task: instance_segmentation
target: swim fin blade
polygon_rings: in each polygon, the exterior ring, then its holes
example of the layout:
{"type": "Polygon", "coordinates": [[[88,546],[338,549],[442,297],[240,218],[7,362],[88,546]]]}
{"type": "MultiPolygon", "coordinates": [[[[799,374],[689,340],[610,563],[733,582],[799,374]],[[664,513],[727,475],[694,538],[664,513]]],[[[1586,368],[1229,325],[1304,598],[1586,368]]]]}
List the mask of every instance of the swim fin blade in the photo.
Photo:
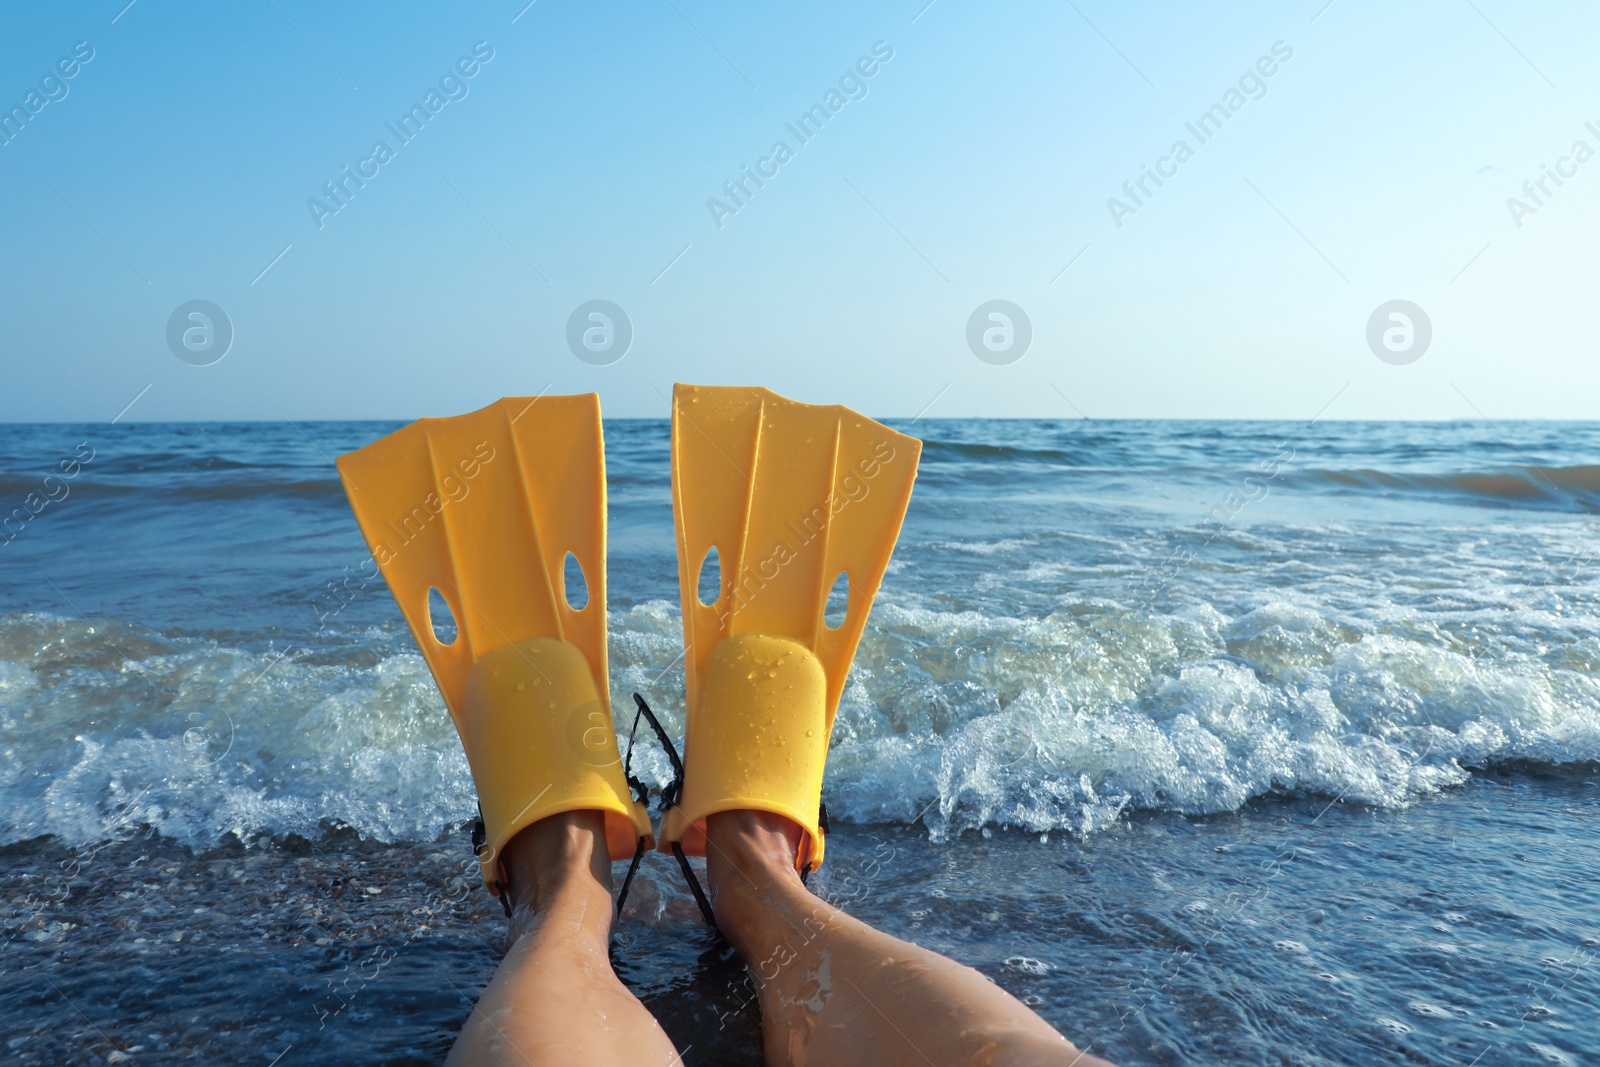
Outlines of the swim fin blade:
{"type": "Polygon", "coordinates": [[[479,854],[484,880],[498,896],[505,880],[497,856],[516,832],[546,816],[592,808],[604,812],[610,857],[624,859],[654,839],[646,809],[630,795],[614,731],[609,695],[606,626],[606,484],[599,397],[588,395],[506,398],[468,415],[422,419],[339,459],[337,465],[357,521],[455,721],[476,784],[487,839],[479,854]],[[443,597],[458,631],[448,644],[436,636],[429,591],[443,597]],[[588,601],[574,607],[565,579],[568,552],[582,571],[588,601]]]}
{"type": "Polygon", "coordinates": [[[835,714],[857,646],[898,537],[915,479],[922,443],[841,406],[814,406],[791,401],[765,389],[676,385],[672,418],[672,486],[686,655],[687,717],[682,794],[662,822],[662,848],[678,845],[685,855],[704,854],[707,816],[744,807],[785,815],[806,831],[796,866],[803,872],[820,866],[825,852],[819,805],[823,771],[835,714]],[[714,549],[721,581],[713,603],[699,597],[703,569],[714,549]],[[842,576],[847,583],[847,608],[835,627],[826,619],[830,591],[842,576]]]}

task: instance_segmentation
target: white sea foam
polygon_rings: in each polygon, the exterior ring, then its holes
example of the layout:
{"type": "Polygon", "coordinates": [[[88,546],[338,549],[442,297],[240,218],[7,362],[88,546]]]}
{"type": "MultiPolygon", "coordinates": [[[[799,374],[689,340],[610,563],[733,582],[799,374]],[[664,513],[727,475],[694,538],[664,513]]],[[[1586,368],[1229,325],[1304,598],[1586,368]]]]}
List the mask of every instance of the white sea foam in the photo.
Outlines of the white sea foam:
{"type": "MultiPolygon", "coordinates": [[[[1309,604],[1277,599],[1231,618],[1204,602],[1168,614],[1107,608],[1027,619],[879,604],[839,709],[825,790],[831,816],[850,821],[923,822],[937,836],[990,825],[1091,834],[1135,808],[1201,813],[1228,811],[1269,792],[1302,792],[1380,806],[1398,806],[1464,781],[1471,767],[1509,758],[1549,763],[1600,759],[1600,689],[1581,646],[1570,670],[1559,657],[1465,648],[1400,613],[1381,625],[1347,619],[1309,604]]],[[[134,832],[142,826],[199,846],[231,834],[316,835],[336,824],[382,840],[430,839],[472,817],[475,793],[452,726],[419,655],[371,653],[394,638],[311,658],[257,651],[39,615],[10,615],[0,625],[0,843],[50,834],[76,844],[134,832]]],[[[659,601],[612,615],[613,696],[622,737],[632,724],[631,691],[644,691],[673,733],[682,733],[681,635],[676,610],[659,601]]],[[[669,764],[644,730],[633,769],[664,784],[669,764]]]]}

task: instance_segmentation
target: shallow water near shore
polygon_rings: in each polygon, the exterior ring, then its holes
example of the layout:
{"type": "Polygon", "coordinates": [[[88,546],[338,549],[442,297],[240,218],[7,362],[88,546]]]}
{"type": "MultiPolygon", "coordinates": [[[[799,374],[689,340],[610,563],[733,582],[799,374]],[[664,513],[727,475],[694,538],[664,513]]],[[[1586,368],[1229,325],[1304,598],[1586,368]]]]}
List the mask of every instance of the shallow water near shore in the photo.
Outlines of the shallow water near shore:
{"type": "MultiPolygon", "coordinates": [[[[1586,1063],[1600,1047],[1600,922],[1594,907],[1594,874],[1600,870],[1600,767],[1484,776],[1423,806],[1392,812],[1313,800],[1263,800],[1215,817],[1140,814],[1086,840],[1002,831],[933,843],[915,827],[854,825],[837,830],[814,889],[870,923],[968,962],[1095,1053],[1129,1064],[1406,1062],[1454,1067],[1474,1062],[1586,1063]]],[[[26,1064],[172,1063],[431,1063],[440,1061],[504,949],[506,920],[472,879],[464,832],[430,845],[382,845],[345,836],[197,853],[173,843],[137,838],[88,853],[37,842],[0,852],[0,890],[22,935],[2,949],[8,1062],[26,1064]]],[[[706,932],[669,859],[649,857],[613,942],[618,971],[659,1017],[690,1065],[759,1065],[759,1016],[743,971],[706,932]]]]}
{"type": "MultiPolygon", "coordinates": [[[[1596,424],[922,422],[908,428],[928,441],[910,515],[839,710],[824,789],[836,838],[814,888],[867,920],[976,966],[1094,1052],[1125,1063],[1589,1062],[1600,1058],[1597,763],[1600,759],[1600,480],[1596,424]]],[[[327,458],[377,438],[389,424],[0,426],[0,491],[24,495],[61,456],[87,456],[65,494],[8,531],[0,552],[0,990],[0,1048],[21,1063],[432,1063],[440,1060],[503,949],[504,917],[479,884],[461,827],[473,813],[473,783],[436,690],[368,559],[327,458]]],[[[681,736],[683,677],[664,421],[608,422],[612,704],[641,691],[681,736]]],[[[660,1016],[689,1063],[755,1063],[760,1030],[741,971],[707,938],[671,864],[650,858],[616,939],[619,971],[660,1016]]],[[[633,766],[660,787],[669,765],[651,740],[633,766]]]]}

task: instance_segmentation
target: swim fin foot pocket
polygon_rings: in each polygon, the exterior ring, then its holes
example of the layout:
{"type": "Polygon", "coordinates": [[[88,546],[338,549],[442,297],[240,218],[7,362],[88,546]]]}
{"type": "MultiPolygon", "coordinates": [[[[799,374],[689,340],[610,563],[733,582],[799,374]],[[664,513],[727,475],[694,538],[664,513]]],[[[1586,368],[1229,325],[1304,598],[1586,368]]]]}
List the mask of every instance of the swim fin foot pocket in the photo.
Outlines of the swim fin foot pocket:
{"type": "Polygon", "coordinates": [[[455,721],[477,787],[481,824],[473,838],[484,881],[509,906],[503,848],[519,831],[548,816],[587,808],[603,812],[609,857],[639,859],[655,838],[644,803],[630,791],[610,712],[606,631],[606,482],[598,396],[586,395],[503,399],[477,412],[451,418],[422,419],[339,459],[337,465],[357,521],[455,721]],[[582,571],[588,599],[578,608],[564,578],[569,553],[582,571]],[[453,639],[445,641],[428,601],[439,596],[456,624],[453,639]]]}

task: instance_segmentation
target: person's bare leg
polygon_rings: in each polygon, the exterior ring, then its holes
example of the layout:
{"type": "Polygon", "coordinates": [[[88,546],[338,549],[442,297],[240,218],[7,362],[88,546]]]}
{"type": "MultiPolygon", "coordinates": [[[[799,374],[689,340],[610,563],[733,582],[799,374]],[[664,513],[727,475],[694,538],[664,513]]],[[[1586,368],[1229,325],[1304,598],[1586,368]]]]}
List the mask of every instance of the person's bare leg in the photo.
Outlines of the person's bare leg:
{"type": "Polygon", "coordinates": [[[610,891],[610,867],[604,839],[603,815],[596,811],[579,811],[548,817],[523,830],[508,843],[505,854],[514,892],[514,908],[510,931],[511,947],[473,1010],[449,1056],[448,1064],[598,1067],[682,1067],[676,1050],[649,1011],[617,978],[609,962],[608,943],[614,911],[610,891]]]}
{"type": "Polygon", "coordinates": [[[708,873],[713,910],[721,930],[743,957],[759,988],[766,1062],[772,1067],[848,1067],[852,1065],[1031,1065],[1110,1067],[1106,1062],[1080,1051],[1036,1014],[973,969],[878,931],[815,897],[801,883],[794,866],[801,831],[791,820],[763,812],[745,810],[713,815],[708,821],[708,873]]]}

